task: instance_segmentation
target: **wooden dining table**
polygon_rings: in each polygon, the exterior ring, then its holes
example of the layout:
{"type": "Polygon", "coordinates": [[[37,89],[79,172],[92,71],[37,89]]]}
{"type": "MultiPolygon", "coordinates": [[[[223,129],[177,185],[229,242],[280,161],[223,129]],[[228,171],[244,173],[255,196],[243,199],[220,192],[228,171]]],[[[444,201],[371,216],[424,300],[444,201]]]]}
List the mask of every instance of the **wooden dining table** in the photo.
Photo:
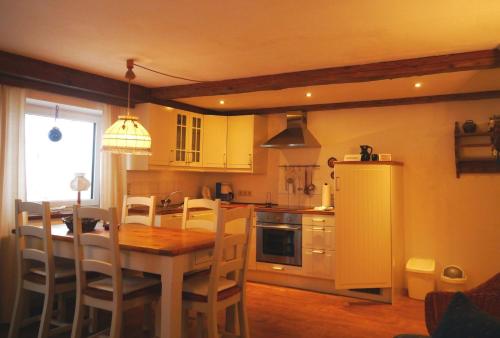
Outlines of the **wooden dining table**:
{"type": "MultiPolygon", "coordinates": [[[[184,273],[203,268],[208,266],[211,259],[212,250],[215,243],[215,233],[169,229],[138,224],[121,224],[119,230],[119,243],[122,268],[157,274],[161,276],[162,289],[161,294],[161,319],[160,338],[181,338],[182,303],[182,290],[184,273]]],[[[55,256],[74,259],[73,235],[64,224],[52,224],[53,251],[55,256]]],[[[103,249],[95,247],[87,255],[101,259],[105,258],[108,253],[103,249]]],[[[97,227],[94,232],[107,236],[108,232],[101,227],[97,227]]]]}

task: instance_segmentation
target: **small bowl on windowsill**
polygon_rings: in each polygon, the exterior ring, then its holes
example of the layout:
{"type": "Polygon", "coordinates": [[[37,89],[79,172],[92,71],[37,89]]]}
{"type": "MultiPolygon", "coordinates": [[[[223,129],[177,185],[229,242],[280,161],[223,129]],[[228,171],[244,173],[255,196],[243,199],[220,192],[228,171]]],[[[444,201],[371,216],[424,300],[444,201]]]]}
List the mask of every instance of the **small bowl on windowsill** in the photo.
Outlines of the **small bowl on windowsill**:
{"type": "MultiPolygon", "coordinates": [[[[96,218],[82,218],[81,222],[82,224],[82,232],[91,232],[95,229],[96,225],[100,220],[96,218]]],[[[67,227],[70,232],[73,232],[73,217],[71,214],[70,216],[62,217],[61,220],[65,223],[67,227]]]]}

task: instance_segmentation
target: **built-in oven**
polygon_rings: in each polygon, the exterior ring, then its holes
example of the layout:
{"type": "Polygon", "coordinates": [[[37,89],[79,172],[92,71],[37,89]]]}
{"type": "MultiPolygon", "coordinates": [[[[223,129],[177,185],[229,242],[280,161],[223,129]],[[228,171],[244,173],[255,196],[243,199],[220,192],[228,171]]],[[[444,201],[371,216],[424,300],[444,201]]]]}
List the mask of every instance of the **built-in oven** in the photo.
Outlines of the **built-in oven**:
{"type": "Polygon", "coordinates": [[[302,266],[302,215],[298,214],[282,212],[256,212],[256,260],[259,262],[264,262],[298,266],[302,266]]]}

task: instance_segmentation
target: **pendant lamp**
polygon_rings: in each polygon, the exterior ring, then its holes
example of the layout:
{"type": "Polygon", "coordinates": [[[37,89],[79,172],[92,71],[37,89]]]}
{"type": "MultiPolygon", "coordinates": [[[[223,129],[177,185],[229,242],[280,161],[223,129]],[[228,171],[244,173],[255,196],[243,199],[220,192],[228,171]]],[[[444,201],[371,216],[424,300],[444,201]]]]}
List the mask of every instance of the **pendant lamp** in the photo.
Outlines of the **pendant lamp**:
{"type": "Polygon", "coordinates": [[[128,81],[128,93],[127,114],[119,116],[117,121],[106,130],[103,136],[102,145],[102,150],[114,153],[138,155],[151,155],[151,138],[147,130],[139,123],[139,118],[130,114],[130,99],[131,81],[136,77],[132,69],[134,65],[133,60],[127,60],[127,70],[125,77],[128,81]]]}

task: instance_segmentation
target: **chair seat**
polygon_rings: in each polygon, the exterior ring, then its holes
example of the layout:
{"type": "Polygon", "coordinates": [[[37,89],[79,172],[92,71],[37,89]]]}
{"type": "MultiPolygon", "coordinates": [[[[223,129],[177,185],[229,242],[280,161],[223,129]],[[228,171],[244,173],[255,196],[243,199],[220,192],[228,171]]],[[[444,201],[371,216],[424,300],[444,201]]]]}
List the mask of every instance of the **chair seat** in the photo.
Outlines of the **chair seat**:
{"type": "MultiPolygon", "coordinates": [[[[55,272],[54,276],[56,279],[68,277],[75,276],[75,271],[74,266],[62,265],[61,266],[57,265],[55,267],[55,272]]],[[[35,267],[30,269],[30,273],[31,272],[44,276],[46,275],[45,269],[42,267],[35,267]]]]}
{"type": "MultiPolygon", "coordinates": [[[[124,276],[122,279],[123,299],[130,299],[145,296],[149,294],[159,294],[161,291],[161,281],[157,279],[132,276],[124,276]]],[[[88,283],[88,287],[84,291],[85,294],[95,298],[98,298],[106,300],[113,300],[113,293],[112,278],[105,278],[88,283]]]]}
{"type": "MultiPolygon", "coordinates": [[[[66,266],[56,266],[54,275],[56,284],[71,283],[76,281],[75,269],[71,266],[66,266]]],[[[32,267],[28,273],[24,275],[24,279],[31,282],[38,284],[46,284],[46,273],[44,267],[32,267]]]]}
{"type": "MultiPolygon", "coordinates": [[[[192,301],[203,302],[208,302],[208,292],[209,276],[206,272],[202,272],[197,274],[190,276],[184,281],[183,288],[183,299],[192,301]]],[[[237,285],[236,281],[220,277],[218,284],[218,294],[217,299],[220,301],[230,297],[241,292],[241,288],[237,285]]]]}

